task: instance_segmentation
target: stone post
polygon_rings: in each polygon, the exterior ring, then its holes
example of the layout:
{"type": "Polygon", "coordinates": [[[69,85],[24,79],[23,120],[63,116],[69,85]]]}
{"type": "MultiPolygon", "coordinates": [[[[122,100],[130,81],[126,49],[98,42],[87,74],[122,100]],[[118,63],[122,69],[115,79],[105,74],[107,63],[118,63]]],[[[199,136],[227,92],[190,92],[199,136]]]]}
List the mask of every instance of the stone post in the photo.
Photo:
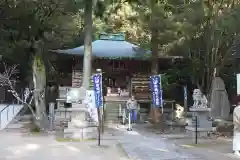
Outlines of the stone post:
{"type": "Polygon", "coordinates": [[[55,108],[54,110],[55,106],[55,103],[54,102],[50,102],[49,105],[49,130],[52,131],[54,130],[54,120],[55,118],[54,119],[55,113],[55,108]]]}

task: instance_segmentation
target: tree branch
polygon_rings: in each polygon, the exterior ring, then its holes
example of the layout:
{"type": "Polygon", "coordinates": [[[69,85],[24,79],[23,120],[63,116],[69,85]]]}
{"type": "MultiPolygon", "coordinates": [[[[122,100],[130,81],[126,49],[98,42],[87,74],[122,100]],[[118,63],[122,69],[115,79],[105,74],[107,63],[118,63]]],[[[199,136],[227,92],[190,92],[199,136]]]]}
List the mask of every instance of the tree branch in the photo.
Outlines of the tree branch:
{"type": "Polygon", "coordinates": [[[7,91],[11,92],[14,97],[22,103],[28,106],[28,107],[32,113],[35,118],[38,119],[38,118],[35,113],[31,105],[33,98],[34,90],[29,91],[29,93],[25,95],[24,94],[24,99],[20,98],[20,97],[15,88],[14,87],[13,82],[17,81],[15,80],[11,80],[13,76],[14,76],[18,73],[19,73],[17,68],[18,66],[19,65],[14,65],[11,67],[7,67],[5,63],[3,63],[4,67],[4,72],[2,73],[0,73],[0,85],[9,87],[9,90],[7,91]],[[29,102],[28,104],[27,100],[29,97],[31,93],[31,97],[29,102]]]}

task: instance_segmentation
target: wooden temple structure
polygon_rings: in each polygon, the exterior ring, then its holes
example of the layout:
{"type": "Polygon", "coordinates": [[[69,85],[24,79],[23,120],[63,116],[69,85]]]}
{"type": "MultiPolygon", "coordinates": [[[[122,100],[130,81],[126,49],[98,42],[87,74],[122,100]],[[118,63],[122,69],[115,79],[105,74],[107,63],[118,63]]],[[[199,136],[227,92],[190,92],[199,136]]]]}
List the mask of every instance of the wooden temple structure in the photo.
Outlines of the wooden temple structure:
{"type": "MultiPolygon", "coordinates": [[[[151,60],[150,62],[151,53],[147,50],[145,50],[134,44],[127,42],[123,34],[101,34],[98,40],[92,42],[92,55],[93,53],[92,68],[93,72],[100,68],[103,72],[103,76],[104,84],[108,91],[106,96],[111,97],[118,97],[118,90],[120,87],[122,92],[121,96],[125,97],[129,97],[133,91],[137,99],[146,99],[150,100],[149,81],[149,77],[151,74],[151,60]]],[[[82,69],[83,65],[84,45],[76,48],[64,50],[51,50],[61,55],[57,56],[65,56],[65,63],[61,64],[60,68],[68,68],[68,71],[65,71],[65,74],[61,74],[57,84],[60,86],[79,87],[82,83],[82,69]],[[66,62],[67,57],[69,59],[67,63],[66,62]]],[[[163,71],[169,68],[171,64],[172,60],[171,58],[159,58],[159,70],[163,71]]]]}
{"type": "MultiPolygon", "coordinates": [[[[151,72],[151,52],[143,49],[136,45],[125,41],[124,34],[101,34],[98,40],[92,42],[92,73],[96,72],[96,69],[101,69],[103,73],[103,84],[106,89],[107,87],[107,94],[105,95],[104,118],[105,122],[119,122],[119,104],[125,104],[126,101],[133,92],[140,105],[140,118],[146,121],[149,114],[151,101],[151,94],[149,88],[151,72]],[[119,96],[118,92],[119,88],[122,92],[119,96]]],[[[76,48],[64,50],[51,50],[56,53],[55,62],[58,62],[57,69],[58,67],[58,76],[53,78],[59,77],[55,81],[59,87],[57,102],[57,108],[64,107],[66,99],[65,94],[68,87],[80,87],[82,83],[83,67],[84,45],[76,48]]],[[[159,66],[159,71],[164,72],[171,67],[173,58],[169,57],[164,58],[160,57],[158,62],[159,66]]],[[[170,101],[164,100],[165,104],[164,108],[168,113],[173,111],[174,101],[170,101]]]]}

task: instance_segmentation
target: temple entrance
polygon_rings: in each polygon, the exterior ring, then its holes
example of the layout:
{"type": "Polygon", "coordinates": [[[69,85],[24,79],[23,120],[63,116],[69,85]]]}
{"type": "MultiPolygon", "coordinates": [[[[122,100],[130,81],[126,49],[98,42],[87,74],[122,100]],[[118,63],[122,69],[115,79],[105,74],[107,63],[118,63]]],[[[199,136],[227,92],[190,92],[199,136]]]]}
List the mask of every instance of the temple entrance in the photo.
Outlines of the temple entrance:
{"type": "Polygon", "coordinates": [[[119,95],[119,89],[121,90],[122,96],[129,96],[130,84],[130,79],[129,81],[130,74],[114,73],[106,73],[108,74],[104,74],[104,84],[108,89],[108,96],[112,96],[119,95]]]}

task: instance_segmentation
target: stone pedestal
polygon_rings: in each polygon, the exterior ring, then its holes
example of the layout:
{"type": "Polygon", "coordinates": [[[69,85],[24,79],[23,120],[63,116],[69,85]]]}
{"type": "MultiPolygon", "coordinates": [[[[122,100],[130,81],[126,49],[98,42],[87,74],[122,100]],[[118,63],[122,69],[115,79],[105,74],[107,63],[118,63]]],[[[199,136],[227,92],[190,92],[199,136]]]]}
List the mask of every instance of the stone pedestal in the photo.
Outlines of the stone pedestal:
{"type": "Polygon", "coordinates": [[[194,137],[195,137],[196,131],[196,117],[197,119],[197,131],[198,137],[207,137],[209,132],[213,131],[215,129],[212,126],[212,121],[209,120],[209,116],[210,108],[190,108],[190,110],[192,113],[192,120],[185,128],[188,134],[189,134],[194,137]]]}
{"type": "Polygon", "coordinates": [[[65,129],[64,130],[64,138],[76,139],[80,140],[89,139],[96,139],[97,137],[97,125],[92,123],[88,121],[88,111],[84,104],[79,104],[79,107],[73,108],[69,108],[73,111],[71,112],[76,115],[76,116],[72,118],[72,120],[68,123],[68,127],[65,129]]]}
{"type": "Polygon", "coordinates": [[[67,89],[66,97],[66,101],[67,103],[71,103],[72,108],[64,108],[63,111],[66,117],[67,112],[69,115],[67,128],[64,129],[64,138],[76,139],[80,140],[87,139],[93,139],[97,138],[97,125],[91,122],[90,121],[87,105],[90,103],[83,103],[84,100],[86,96],[86,91],[83,87],[77,88],[72,87],[67,89]]]}
{"type": "Polygon", "coordinates": [[[178,119],[180,120],[172,121],[166,121],[166,125],[168,125],[170,131],[173,132],[183,132],[185,129],[186,124],[185,123],[185,119],[178,119]]]}

